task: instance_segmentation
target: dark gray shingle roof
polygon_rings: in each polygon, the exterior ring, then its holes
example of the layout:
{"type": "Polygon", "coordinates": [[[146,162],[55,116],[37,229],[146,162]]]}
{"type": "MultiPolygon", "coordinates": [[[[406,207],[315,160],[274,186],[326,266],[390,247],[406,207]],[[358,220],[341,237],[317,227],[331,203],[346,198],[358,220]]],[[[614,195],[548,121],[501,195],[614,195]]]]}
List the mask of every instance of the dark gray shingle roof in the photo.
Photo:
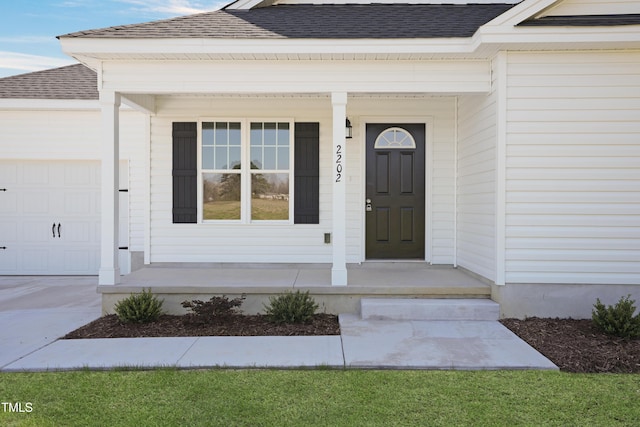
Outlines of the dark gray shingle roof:
{"type": "Polygon", "coordinates": [[[548,16],[536,19],[527,20],[519,24],[521,26],[609,26],[632,25],[640,25],[640,14],[622,14],[618,15],[593,15],[571,16],[548,16]]]}
{"type": "Polygon", "coordinates": [[[97,76],[94,71],[81,64],[76,64],[63,67],[13,76],[0,78],[0,98],[33,99],[64,99],[87,100],[95,100],[99,97],[97,89],[97,76]]]}
{"type": "Polygon", "coordinates": [[[263,39],[283,38],[304,39],[314,38],[325,39],[382,39],[471,37],[479,27],[513,7],[515,4],[467,4],[463,5],[429,4],[380,4],[308,5],[283,5],[245,10],[223,10],[152,22],[76,32],[59,37],[114,38],[218,38],[263,39]]]}

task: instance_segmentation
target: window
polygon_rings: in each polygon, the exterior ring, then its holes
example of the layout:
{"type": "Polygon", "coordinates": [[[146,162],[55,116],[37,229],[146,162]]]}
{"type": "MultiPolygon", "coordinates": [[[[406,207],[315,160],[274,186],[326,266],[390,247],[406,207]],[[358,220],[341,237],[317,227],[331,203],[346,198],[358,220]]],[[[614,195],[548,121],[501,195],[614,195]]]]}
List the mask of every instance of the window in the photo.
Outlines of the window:
{"type": "Polygon", "coordinates": [[[291,126],[290,122],[239,122],[202,122],[201,127],[202,214],[202,221],[219,220],[228,220],[246,222],[270,220],[275,221],[288,221],[290,217],[290,192],[291,170],[290,162],[292,149],[291,126]]]}
{"type": "Polygon", "coordinates": [[[202,216],[203,220],[241,220],[241,185],[242,181],[241,170],[241,126],[239,122],[202,122],[202,173],[203,183],[202,216]]]}
{"type": "Polygon", "coordinates": [[[376,139],[374,146],[375,149],[388,149],[392,148],[411,149],[415,149],[416,145],[415,141],[411,134],[404,129],[398,127],[394,127],[384,130],[376,139]]]}

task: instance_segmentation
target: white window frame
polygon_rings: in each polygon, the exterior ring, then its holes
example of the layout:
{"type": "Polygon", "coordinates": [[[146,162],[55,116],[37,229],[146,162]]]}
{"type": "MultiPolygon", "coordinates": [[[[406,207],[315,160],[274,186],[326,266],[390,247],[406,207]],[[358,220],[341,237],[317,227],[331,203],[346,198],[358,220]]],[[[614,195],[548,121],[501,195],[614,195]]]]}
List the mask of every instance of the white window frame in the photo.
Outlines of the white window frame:
{"type": "Polygon", "coordinates": [[[203,117],[198,120],[197,138],[198,142],[197,151],[198,224],[215,225],[268,225],[287,225],[294,224],[294,137],[295,123],[292,118],[280,118],[248,117],[243,118],[231,117],[203,117]],[[203,122],[239,122],[241,127],[241,167],[240,171],[241,181],[241,211],[239,220],[209,219],[204,219],[203,198],[203,173],[207,173],[202,164],[202,126],[203,122]],[[289,173],[289,211],[287,220],[251,220],[251,170],[250,141],[251,123],[289,123],[289,170],[264,170],[265,173],[289,173]]]}

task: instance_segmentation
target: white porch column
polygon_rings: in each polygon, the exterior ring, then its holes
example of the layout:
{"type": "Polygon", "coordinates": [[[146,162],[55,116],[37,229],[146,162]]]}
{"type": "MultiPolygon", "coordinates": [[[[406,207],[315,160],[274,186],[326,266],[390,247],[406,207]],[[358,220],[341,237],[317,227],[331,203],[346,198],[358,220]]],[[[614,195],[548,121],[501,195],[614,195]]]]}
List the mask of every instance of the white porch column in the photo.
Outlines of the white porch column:
{"type": "Polygon", "coordinates": [[[346,116],[347,93],[343,92],[332,93],[333,121],[333,135],[332,178],[333,182],[332,217],[332,244],[333,254],[332,277],[331,282],[333,286],[347,286],[346,251],[346,150],[345,144],[346,140],[345,128],[346,116]]]}
{"type": "Polygon", "coordinates": [[[120,272],[118,264],[119,199],[119,109],[121,101],[120,95],[114,92],[100,91],[100,97],[102,125],[101,201],[101,254],[99,274],[99,285],[113,285],[120,282],[120,272]]]}

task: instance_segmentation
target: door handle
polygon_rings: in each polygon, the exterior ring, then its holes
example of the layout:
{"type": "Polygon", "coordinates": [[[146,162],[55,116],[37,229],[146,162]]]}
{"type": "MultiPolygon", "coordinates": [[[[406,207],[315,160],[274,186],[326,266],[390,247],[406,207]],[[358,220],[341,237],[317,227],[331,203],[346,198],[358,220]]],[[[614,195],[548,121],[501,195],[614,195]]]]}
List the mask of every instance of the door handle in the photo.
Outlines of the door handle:
{"type": "Polygon", "coordinates": [[[366,211],[368,212],[372,211],[372,203],[371,199],[367,198],[366,201],[366,211]]]}
{"type": "Polygon", "coordinates": [[[58,234],[58,238],[61,238],[61,234],[60,232],[61,228],[61,224],[59,222],[57,228],[58,234]]]}
{"type": "Polygon", "coordinates": [[[56,237],[55,232],[55,225],[56,227],[55,221],[52,226],[52,234],[54,239],[56,237]]]}

